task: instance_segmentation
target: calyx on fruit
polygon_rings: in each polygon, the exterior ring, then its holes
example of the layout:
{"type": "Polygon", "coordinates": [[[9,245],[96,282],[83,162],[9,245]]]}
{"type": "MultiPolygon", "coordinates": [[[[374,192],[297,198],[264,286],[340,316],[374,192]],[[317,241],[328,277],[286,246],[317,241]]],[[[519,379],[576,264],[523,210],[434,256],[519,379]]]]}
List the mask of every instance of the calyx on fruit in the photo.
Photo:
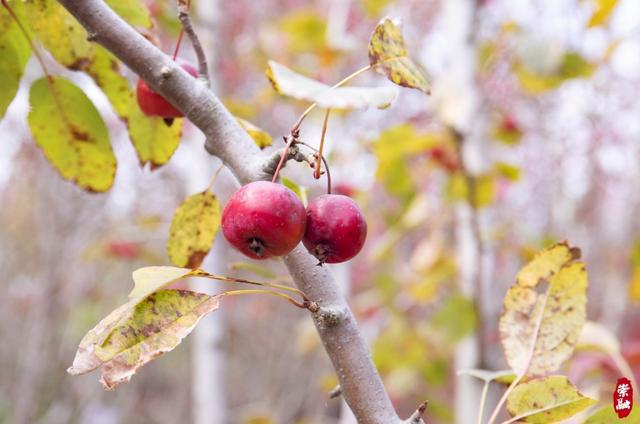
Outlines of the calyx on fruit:
{"type": "Polygon", "coordinates": [[[300,242],[305,232],[306,220],[305,207],[294,192],[280,184],[264,181],[256,181],[241,187],[231,198],[226,205],[222,213],[221,224],[224,236],[228,242],[238,250],[247,256],[254,259],[265,259],[276,256],[286,255],[300,242]]]}

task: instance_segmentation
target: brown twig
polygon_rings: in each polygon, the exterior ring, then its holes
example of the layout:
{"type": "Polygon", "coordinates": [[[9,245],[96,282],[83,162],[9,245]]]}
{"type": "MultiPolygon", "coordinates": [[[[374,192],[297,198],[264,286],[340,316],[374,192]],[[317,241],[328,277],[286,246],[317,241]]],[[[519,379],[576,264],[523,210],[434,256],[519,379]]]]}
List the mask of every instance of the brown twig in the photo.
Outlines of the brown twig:
{"type": "Polygon", "coordinates": [[[186,0],[178,0],[178,17],[182,25],[184,31],[189,38],[195,51],[198,62],[198,73],[199,79],[203,80],[208,87],[210,85],[207,61],[203,48],[195,31],[190,17],[189,8],[190,1],[186,0]]]}

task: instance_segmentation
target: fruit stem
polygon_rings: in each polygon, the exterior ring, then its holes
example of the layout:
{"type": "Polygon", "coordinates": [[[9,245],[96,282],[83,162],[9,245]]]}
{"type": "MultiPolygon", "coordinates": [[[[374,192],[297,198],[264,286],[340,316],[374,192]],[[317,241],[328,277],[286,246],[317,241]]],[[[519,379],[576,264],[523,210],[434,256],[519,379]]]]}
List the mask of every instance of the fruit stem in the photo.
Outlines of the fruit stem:
{"type": "Polygon", "coordinates": [[[237,283],[254,285],[268,287],[282,290],[294,293],[300,296],[303,300],[307,301],[308,299],[304,293],[300,290],[293,287],[288,286],[275,283],[262,282],[258,281],[217,275],[211,274],[205,271],[201,270],[197,273],[193,274],[194,276],[207,278],[216,280],[220,281],[237,283]]]}
{"type": "Polygon", "coordinates": [[[285,149],[283,151],[279,162],[272,178],[272,182],[276,181],[280,170],[284,164],[284,160],[288,153],[290,147],[293,145],[297,138],[297,132],[296,134],[292,133],[287,137],[287,141],[285,149]]]}
{"type": "Polygon", "coordinates": [[[204,81],[208,88],[210,85],[207,62],[205,53],[197,35],[193,27],[189,12],[190,4],[190,0],[178,0],[178,17],[182,25],[184,31],[190,39],[198,61],[198,78],[203,81],[204,81]]]}
{"type": "Polygon", "coordinates": [[[217,170],[216,170],[212,176],[208,185],[204,192],[209,191],[210,191],[218,176],[224,167],[224,164],[221,164],[217,170]]]}
{"type": "Polygon", "coordinates": [[[329,117],[331,109],[329,107],[326,111],[322,129],[320,142],[318,152],[318,157],[316,158],[316,162],[314,172],[314,178],[319,179],[321,174],[320,173],[321,164],[323,156],[323,151],[326,133],[327,130],[329,117]]]}
{"type": "Polygon", "coordinates": [[[324,164],[326,172],[327,178],[327,194],[331,194],[332,190],[332,186],[330,170],[329,167],[328,162],[324,157],[323,155],[319,155],[319,151],[317,149],[310,145],[304,142],[299,141],[301,142],[298,143],[306,147],[315,152],[315,154],[319,156],[324,164]]]}
{"type": "Polygon", "coordinates": [[[243,289],[241,290],[235,290],[223,292],[224,296],[228,295],[232,296],[234,295],[257,294],[267,294],[283,298],[299,308],[305,309],[309,309],[309,302],[305,302],[301,303],[286,294],[275,291],[263,289],[243,289]]]}
{"type": "Polygon", "coordinates": [[[181,29],[176,44],[172,58],[175,62],[177,58],[177,57],[181,44],[184,34],[184,29],[181,29]]]}
{"type": "MultiPolygon", "coordinates": [[[[177,57],[183,39],[184,33],[184,28],[181,28],[172,58],[175,62],[177,57]]],[[[187,7],[190,8],[191,4],[191,0],[188,0],[188,4],[187,7]]]]}
{"type": "MultiPolygon", "coordinates": [[[[370,64],[360,69],[349,75],[339,82],[331,88],[336,88],[341,86],[345,84],[361,74],[373,68],[370,64]]],[[[303,112],[294,125],[291,130],[292,133],[298,131],[301,124],[308,114],[316,107],[317,107],[317,103],[313,103],[303,112]]]]}

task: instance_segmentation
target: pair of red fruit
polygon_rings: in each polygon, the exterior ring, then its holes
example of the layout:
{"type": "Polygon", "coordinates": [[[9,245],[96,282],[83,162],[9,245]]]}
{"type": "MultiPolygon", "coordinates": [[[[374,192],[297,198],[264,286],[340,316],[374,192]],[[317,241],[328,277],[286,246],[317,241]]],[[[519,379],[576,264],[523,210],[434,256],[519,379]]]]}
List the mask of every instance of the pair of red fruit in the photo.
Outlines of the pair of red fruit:
{"type": "MultiPolygon", "coordinates": [[[[360,251],[365,241],[367,230],[366,222],[357,204],[348,196],[329,194],[321,196],[311,201],[306,209],[302,203],[292,191],[280,184],[258,180],[244,186],[234,194],[224,209],[222,216],[222,225],[223,233],[228,242],[242,253],[254,259],[265,259],[276,256],[286,255],[302,241],[307,249],[322,263],[339,263],[349,260],[360,251]]],[[[139,79],[136,91],[138,104],[145,115],[162,117],[166,120],[184,116],[163,97],[151,89],[144,80],[139,79]]],[[[189,62],[178,61],[179,65],[192,76],[197,77],[198,72],[189,62]]]]}
{"type": "Polygon", "coordinates": [[[264,181],[257,181],[245,185],[234,194],[225,207],[222,214],[222,227],[223,233],[228,242],[245,255],[255,259],[262,259],[286,255],[302,241],[306,249],[322,263],[340,263],[353,258],[362,248],[366,239],[367,227],[364,217],[356,203],[348,196],[333,194],[325,194],[311,201],[306,209],[295,193],[280,184],[264,181]]]}

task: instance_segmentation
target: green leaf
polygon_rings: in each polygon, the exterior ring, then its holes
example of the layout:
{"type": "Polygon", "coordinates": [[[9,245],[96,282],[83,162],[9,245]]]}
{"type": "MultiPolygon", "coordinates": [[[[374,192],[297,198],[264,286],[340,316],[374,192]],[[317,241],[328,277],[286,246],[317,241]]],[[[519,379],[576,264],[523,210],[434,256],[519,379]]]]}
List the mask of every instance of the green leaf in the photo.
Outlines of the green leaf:
{"type": "Polygon", "coordinates": [[[340,87],[334,88],[302,75],[291,70],[285,66],[273,61],[269,61],[266,74],[276,91],[280,94],[302,100],[313,102],[322,108],[351,109],[373,106],[383,108],[388,107],[397,95],[397,90],[392,87],[340,87]]]}
{"type": "Polygon", "coordinates": [[[514,71],[524,89],[532,94],[539,94],[556,88],[569,79],[582,78],[588,77],[592,75],[595,69],[594,65],[588,62],[579,54],[575,52],[568,52],[564,54],[557,68],[550,74],[540,74],[533,71],[524,64],[519,61],[514,62],[514,71]]]}
{"type": "Polygon", "coordinates": [[[288,45],[287,51],[293,55],[302,53],[317,52],[326,46],[326,24],[315,10],[308,10],[302,9],[286,14],[279,22],[277,29],[287,35],[288,45]]]}
{"type": "Polygon", "coordinates": [[[588,23],[587,27],[590,28],[600,25],[604,24],[609,18],[613,12],[618,1],[616,0],[595,0],[596,8],[588,23]]]}
{"type": "Polygon", "coordinates": [[[299,198],[304,205],[306,206],[308,202],[308,188],[300,186],[292,180],[285,177],[281,177],[281,183],[286,187],[293,191],[299,198]]]}
{"type": "Polygon", "coordinates": [[[373,144],[373,150],[378,162],[376,176],[384,185],[389,192],[400,197],[407,202],[413,197],[416,191],[408,165],[411,158],[424,152],[439,143],[440,138],[437,134],[429,133],[418,133],[412,125],[403,124],[386,129],[373,144]]]}
{"type": "Polygon", "coordinates": [[[162,119],[157,117],[147,117],[140,109],[136,100],[135,94],[131,89],[128,81],[121,73],[121,63],[110,53],[100,46],[96,46],[95,54],[86,68],[86,71],[103,91],[110,101],[116,112],[129,128],[129,135],[136,151],[141,167],[150,162],[152,170],[168,162],[180,143],[183,121],[177,118],[169,128],[162,119]]]}
{"type": "Polygon", "coordinates": [[[510,394],[507,399],[507,410],[515,417],[519,417],[519,421],[543,424],[562,421],[582,411],[598,402],[581,394],[573,384],[564,376],[550,376],[545,378],[519,384],[510,394]]]}
{"type": "Polygon", "coordinates": [[[473,332],[477,324],[477,318],[474,306],[472,300],[462,295],[454,295],[445,300],[438,311],[432,316],[431,321],[432,325],[443,333],[449,341],[453,343],[458,341],[473,332]]]}
{"type": "Polygon", "coordinates": [[[366,14],[371,17],[379,17],[384,10],[391,2],[391,0],[362,0],[362,6],[366,14]]]}
{"type": "Polygon", "coordinates": [[[134,287],[127,297],[132,300],[141,300],[163,287],[169,284],[185,277],[199,274],[197,270],[167,266],[153,266],[136,269],[132,274],[134,282],[134,287]]]}
{"type": "Polygon", "coordinates": [[[81,343],[73,363],[68,372],[73,375],[82,374],[102,365],[101,382],[106,389],[114,389],[118,384],[129,381],[139,368],[161,355],[174,349],[193,329],[203,316],[219,307],[219,301],[222,295],[215,296],[183,290],[163,290],[152,294],[140,302],[130,301],[113,312],[88,333],[81,343]]]}
{"type": "Polygon", "coordinates": [[[640,424],[640,408],[633,408],[630,414],[623,420],[618,417],[611,403],[606,405],[601,407],[584,422],[584,424],[622,424],[620,423],[629,424],[640,424]]]}
{"type": "Polygon", "coordinates": [[[423,72],[408,56],[408,50],[405,44],[400,28],[390,18],[383,18],[376,27],[370,39],[368,50],[370,65],[381,74],[386,75],[389,80],[398,85],[405,87],[417,89],[427,94],[430,94],[430,87],[426,77],[423,72]]]}
{"type": "Polygon", "coordinates": [[[107,128],[95,107],[84,93],[76,86],[66,79],[59,77],[54,77],[49,80],[43,77],[33,83],[30,90],[31,111],[28,117],[29,126],[36,142],[50,162],[63,177],[73,181],[79,186],[91,191],[100,192],[108,190],[113,184],[116,168],[116,160],[110,144],[107,128]]]}
{"type": "Polygon", "coordinates": [[[579,338],[582,327],[586,319],[586,303],[587,275],[583,263],[579,261],[580,251],[564,242],[552,246],[539,253],[518,273],[516,283],[508,291],[504,299],[503,310],[499,325],[500,335],[507,361],[515,372],[541,375],[557,370],[564,361],[570,357],[579,338]]]}
{"type": "Polygon", "coordinates": [[[63,8],[58,2],[50,0],[40,0],[26,3],[29,18],[27,21],[36,35],[38,40],[53,56],[57,61],[69,69],[82,70],[91,62],[94,52],[94,44],[87,40],[87,32],[74,17],[63,8]]]}
{"type": "Polygon", "coordinates": [[[0,75],[3,75],[0,79],[0,120],[4,116],[5,112],[17,93],[24,69],[31,55],[31,49],[27,40],[5,8],[0,7],[0,75]]]}
{"type": "Polygon", "coordinates": [[[152,23],[148,8],[146,6],[141,0],[106,0],[106,3],[119,15],[133,27],[151,28],[152,23]]]}
{"type": "Polygon", "coordinates": [[[267,132],[250,122],[244,119],[236,117],[236,119],[240,125],[251,137],[259,148],[263,149],[272,145],[272,137],[267,132]]]}
{"type": "Polygon", "coordinates": [[[498,174],[503,177],[511,181],[518,181],[520,178],[520,169],[516,166],[503,162],[499,162],[495,164],[495,168],[498,174]]]}
{"type": "Polygon", "coordinates": [[[190,196],[179,206],[174,215],[171,226],[167,245],[168,255],[171,262],[178,267],[198,268],[209,251],[220,226],[220,207],[217,199],[209,190],[190,196]]]}

